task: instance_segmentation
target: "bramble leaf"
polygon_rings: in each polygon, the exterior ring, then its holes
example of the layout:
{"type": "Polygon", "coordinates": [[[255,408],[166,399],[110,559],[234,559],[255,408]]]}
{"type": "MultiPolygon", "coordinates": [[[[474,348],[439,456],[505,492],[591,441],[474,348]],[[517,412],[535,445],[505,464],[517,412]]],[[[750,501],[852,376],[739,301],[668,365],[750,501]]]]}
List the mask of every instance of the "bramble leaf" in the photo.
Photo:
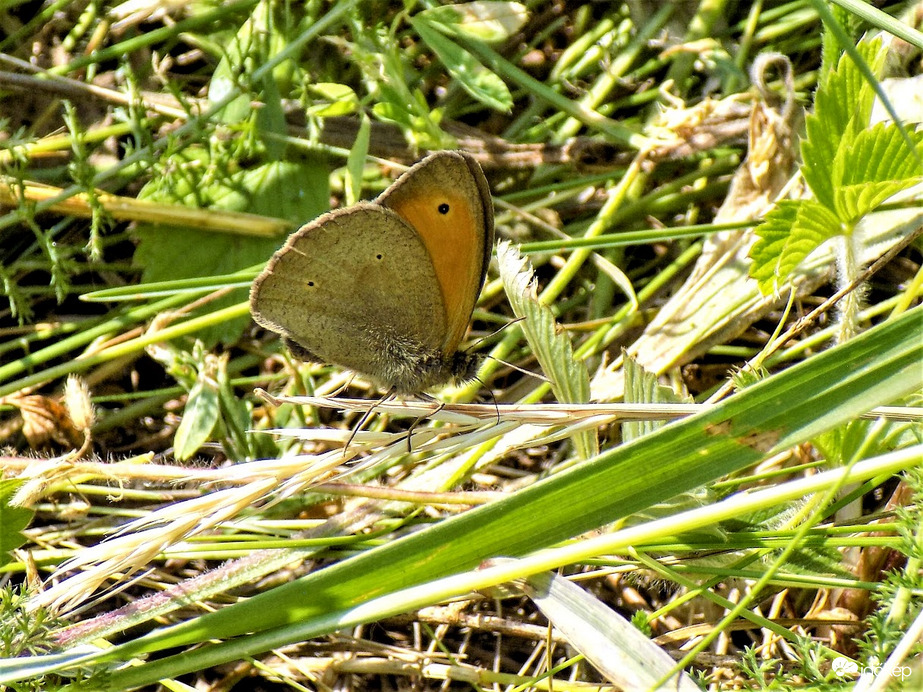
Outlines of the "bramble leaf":
{"type": "Polygon", "coordinates": [[[763,292],[768,293],[787,277],[802,260],[826,240],[843,232],[842,226],[831,210],[814,200],[784,200],[764,218],[764,222],[757,227],[756,233],[760,238],[749,252],[754,263],[750,271],[751,276],[758,281],[763,292]]]}
{"type": "MultiPolygon", "coordinates": [[[[831,208],[835,208],[835,197],[834,190],[837,185],[834,168],[834,162],[839,152],[850,152],[856,135],[867,126],[874,100],[874,92],[850,57],[844,54],[821,88],[815,93],[814,111],[805,117],[806,136],[801,145],[802,161],[802,174],[818,201],[831,208]]],[[[879,71],[884,60],[884,52],[880,48],[880,41],[876,39],[868,42],[861,42],[857,49],[869,64],[873,72],[879,71]]]]}
{"type": "Polygon", "coordinates": [[[858,133],[849,149],[841,148],[834,161],[834,179],[839,182],[834,189],[834,207],[839,218],[844,222],[851,224],[870,212],[899,191],[909,188],[923,180],[919,162],[923,154],[923,132],[910,133],[911,138],[915,140],[915,152],[908,147],[898,128],[889,122],[875,125],[858,133]]]}

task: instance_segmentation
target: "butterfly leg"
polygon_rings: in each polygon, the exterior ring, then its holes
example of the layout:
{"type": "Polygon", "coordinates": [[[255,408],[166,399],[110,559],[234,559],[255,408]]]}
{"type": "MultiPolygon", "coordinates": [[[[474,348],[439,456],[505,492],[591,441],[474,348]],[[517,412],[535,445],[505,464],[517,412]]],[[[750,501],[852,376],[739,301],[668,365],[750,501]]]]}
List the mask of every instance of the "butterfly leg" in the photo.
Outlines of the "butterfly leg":
{"type": "Polygon", "coordinates": [[[408,453],[412,453],[412,435],[414,430],[423,420],[436,414],[445,408],[446,404],[424,394],[421,394],[420,397],[427,401],[438,404],[437,408],[431,412],[424,415],[422,415],[415,419],[408,429],[406,438],[408,453]]]}
{"type": "Polygon", "coordinates": [[[385,395],[374,403],[362,416],[357,424],[353,429],[344,447],[344,456],[358,433],[368,422],[376,408],[395,396],[394,390],[389,390],[385,395]]]}

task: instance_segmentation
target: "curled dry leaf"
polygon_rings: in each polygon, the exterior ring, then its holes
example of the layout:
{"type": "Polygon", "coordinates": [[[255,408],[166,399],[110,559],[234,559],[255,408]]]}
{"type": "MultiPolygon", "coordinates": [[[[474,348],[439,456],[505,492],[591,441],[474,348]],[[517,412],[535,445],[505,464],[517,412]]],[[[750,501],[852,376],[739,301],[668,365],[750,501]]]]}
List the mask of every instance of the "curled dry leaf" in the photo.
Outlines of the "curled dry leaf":
{"type": "Polygon", "coordinates": [[[30,447],[34,449],[40,449],[53,444],[64,446],[80,447],[84,440],[84,436],[74,423],[66,407],[54,399],[43,395],[22,395],[6,397],[0,401],[17,409],[21,417],[21,425],[10,426],[20,428],[30,447]]]}

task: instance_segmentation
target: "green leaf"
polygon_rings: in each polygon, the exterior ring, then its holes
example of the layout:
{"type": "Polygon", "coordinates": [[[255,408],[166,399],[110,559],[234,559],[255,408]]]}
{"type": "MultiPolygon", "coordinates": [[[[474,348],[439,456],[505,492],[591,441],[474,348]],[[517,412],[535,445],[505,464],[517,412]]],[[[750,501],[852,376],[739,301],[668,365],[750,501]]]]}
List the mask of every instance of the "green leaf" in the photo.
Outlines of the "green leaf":
{"type": "Polygon", "coordinates": [[[176,431],[174,440],[175,456],[179,461],[185,461],[191,458],[204,443],[208,441],[217,423],[219,416],[219,390],[215,375],[215,368],[209,366],[210,359],[207,355],[205,362],[199,372],[195,383],[189,393],[181,422],[176,431]]]}
{"type": "Polygon", "coordinates": [[[24,507],[10,506],[10,501],[18,489],[23,485],[23,481],[16,479],[0,479],[0,567],[7,564],[10,560],[11,552],[25,543],[26,539],[22,532],[30,523],[34,515],[32,510],[24,507]]]}
{"type": "Polygon", "coordinates": [[[829,208],[813,200],[785,200],[769,213],[755,231],[759,239],[749,253],[753,261],[749,274],[759,282],[760,288],[764,293],[771,293],[779,283],[783,282],[803,259],[827,239],[842,234],[843,230],[839,221],[829,208]]]}
{"type": "Polygon", "coordinates": [[[805,121],[806,138],[801,142],[802,175],[817,200],[829,208],[834,208],[834,192],[833,165],[843,133],[833,121],[820,117],[816,112],[807,115],[805,121]]]}
{"type": "MultiPolygon", "coordinates": [[[[329,181],[325,167],[307,162],[273,162],[247,171],[230,171],[204,161],[191,160],[189,152],[176,156],[168,176],[157,177],[141,191],[139,198],[198,207],[250,212],[289,220],[299,225],[311,220],[327,209],[329,204],[329,181]]],[[[136,231],[139,241],[134,261],[143,268],[143,281],[153,282],[229,274],[264,261],[283,243],[283,238],[256,238],[210,232],[186,227],[139,225],[136,231]]],[[[248,321],[242,318],[199,333],[198,337],[209,345],[218,341],[229,343],[237,340],[248,321]]],[[[210,304],[207,309],[216,310],[246,299],[247,289],[237,289],[210,304]]]]}
{"type": "Polygon", "coordinates": [[[413,127],[414,121],[412,115],[406,108],[402,108],[392,101],[379,101],[372,106],[372,112],[378,119],[387,122],[393,123],[404,129],[409,129],[413,127]]]}
{"type": "Polygon", "coordinates": [[[486,0],[479,0],[462,4],[446,5],[435,7],[421,11],[414,17],[421,19],[446,34],[460,36],[465,36],[488,43],[494,43],[505,40],[520,29],[528,18],[528,11],[524,5],[514,2],[497,2],[486,0]]]}
{"type": "Polygon", "coordinates": [[[327,82],[320,82],[308,86],[310,91],[322,97],[328,103],[314,104],[307,107],[307,114],[319,117],[326,117],[350,115],[358,111],[360,105],[358,97],[353,89],[343,84],[327,82]]]}
{"type": "Polygon", "coordinates": [[[834,189],[835,208],[838,216],[843,222],[850,225],[876,208],[893,195],[916,184],[922,180],[919,161],[923,155],[923,132],[910,133],[915,145],[915,150],[909,149],[899,130],[893,123],[883,122],[858,133],[850,148],[842,148],[837,153],[834,163],[834,177],[841,182],[834,189]]]}
{"type": "Polygon", "coordinates": [[[433,25],[418,16],[409,20],[420,37],[433,51],[449,72],[472,97],[491,108],[505,112],[510,112],[513,102],[511,94],[503,81],[496,75],[483,66],[480,62],[464,49],[443,35],[433,25]]]}
{"type": "MultiPolygon", "coordinates": [[[[498,244],[497,254],[501,279],[514,314],[521,319],[522,330],[544,372],[551,380],[551,387],[558,401],[565,403],[584,403],[590,400],[589,377],[584,363],[575,359],[571,342],[565,331],[559,329],[550,308],[538,302],[531,266],[508,241],[498,244]]],[[[574,439],[582,459],[598,454],[598,440],[592,431],[584,431],[574,439]]]]}
{"type": "Polygon", "coordinates": [[[364,165],[368,152],[371,135],[371,122],[368,116],[364,112],[360,117],[360,123],[356,138],[347,158],[347,172],[345,188],[346,203],[350,205],[355,204],[360,198],[362,187],[364,165]]]}
{"type": "Polygon", "coordinates": [[[272,73],[268,73],[262,80],[262,105],[256,110],[256,122],[257,130],[261,136],[267,159],[271,161],[281,160],[287,146],[281,138],[287,135],[287,123],[278,86],[272,73]],[[267,134],[279,135],[277,137],[266,137],[267,134]]]}
{"type": "MultiPolygon", "coordinates": [[[[864,78],[861,72],[849,56],[844,53],[838,64],[815,94],[814,111],[805,118],[806,137],[801,146],[803,164],[802,174],[818,201],[830,208],[835,208],[834,190],[838,181],[835,174],[834,162],[839,151],[850,151],[855,136],[865,128],[868,123],[874,101],[874,91],[864,78]]],[[[880,41],[876,40],[861,43],[857,46],[860,55],[870,63],[873,71],[880,70],[884,60],[884,52],[880,48],[880,41]]]]}
{"type": "Polygon", "coordinates": [[[279,451],[270,436],[250,433],[253,417],[253,405],[235,392],[233,383],[228,371],[229,353],[225,352],[216,357],[218,396],[220,414],[219,419],[223,424],[223,444],[230,458],[235,461],[244,461],[256,459],[265,449],[266,456],[278,455],[279,451]]]}
{"type": "MultiPolygon", "coordinates": [[[[672,388],[661,384],[655,374],[644,369],[631,355],[623,351],[623,367],[625,375],[624,396],[624,403],[692,403],[691,397],[679,397],[672,388]]],[[[629,421],[622,424],[622,441],[626,442],[653,432],[667,423],[664,421],[652,420],[648,421],[629,421]]]]}

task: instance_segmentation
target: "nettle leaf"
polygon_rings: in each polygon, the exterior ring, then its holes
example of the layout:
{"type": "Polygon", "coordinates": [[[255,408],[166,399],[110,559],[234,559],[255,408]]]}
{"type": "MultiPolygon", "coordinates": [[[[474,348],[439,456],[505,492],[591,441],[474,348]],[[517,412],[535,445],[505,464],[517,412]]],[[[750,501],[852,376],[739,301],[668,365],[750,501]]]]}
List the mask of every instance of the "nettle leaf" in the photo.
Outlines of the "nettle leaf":
{"type": "Polygon", "coordinates": [[[494,43],[505,40],[520,29],[528,18],[528,9],[518,2],[503,2],[483,0],[461,4],[445,5],[423,10],[415,16],[432,25],[438,25],[438,30],[451,35],[464,36],[488,43],[494,43]]]}
{"type": "MultiPolygon", "coordinates": [[[[676,394],[672,388],[661,384],[656,374],[644,369],[628,352],[622,351],[623,367],[625,375],[625,382],[624,399],[625,403],[692,403],[691,397],[682,397],[676,394]]],[[[667,424],[667,421],[649,420],[645,421],[628,421],[622,424],[622,441],[627,442],[653,432],[667,424]]]]}
{"type": "Polygon", "coordinates": [[[835,210],[839,218],[850,225],[870,212],[899,191],[909,188],[923,180],[920,169],[920,161],[923,156],[923,132],[909,133],[916,146],[910,149],[898,128],[893,123],[885,122],[859,132],[850,148],[840,150],[834,161],[834,176],[842,182],[834,191],[835,210]]]}
{"type": "MultiPolygon", "coordinates": [[[[818,201],[831,208],[835,207],[835,191],[838,181],[834,169],[834,161],[839,151],[850,151],[855,136],[865,128],[869,120],[874,99],[874,91],[850,57],[844,53],[838,64],[815,94],[814,110],[805,118],[806,136],[801,145],[802,174],[818,201]]],[[[860,54],[869,64],[874,73],[880,70],[884,60],[884,52],[880,47],[880,40],[868,41],[857,45],[860,54]]]]}
{"type": "Polygon", "coordinates": [[[785,280],[802,260],[826,240],[843,232],[842,225],[831,210],[814,200],[785,200],[769,213],[755,231],[760,238],[750,251],[750,257],[754,260],[749,274],[759,282],[761,291],[769,293],[785,280]]]}
{"type": "MultiPolygon", "coordinates": [[[[546,376],[550,378],[552,389],[558,401],[572,403],[584,403],[590,400],[590,386],[589,377],[585,364],[575,358],[571,342],[567,333],[559,328],[550,307],[539,302],[532,267],[513,245],[506,241],[498,244],[497,253],[501,279],[508,299],[516,317],[522,320],[521,325],[524,334],[546,376]]],[[[598,441],[593,431],[583,431],[575,435],[574,443],[583,459],[598,454],[598,441]]]]}
{"type": "MultiPolygon", "coordinates": [[[[154,178],[142,191],[138,198],[204,208],[248,212],[288,220],[297,226],[309,221],[329,208],[329,184],[327,169],[314,162],[273,162],[249,170],[227,171],[203,161],[195,161],[187,152],[183,161],[178,154],[169,175],[154,178]]],[[[138,225],[136,232],[139,241],[134,261],[143,268],[143,281],[152,282],[228,274],[265,261],[283,242],[284,238],[261,238],[206,231],[186,227],[159,225],[138,225]]],[[[248,322],[245,317],[196,334],[207,344],[218,342],[231,343],[237,340],[248,322]]],[[[246,289],[238,289],[208,304],[208,311],[232,305],[246,299],[246,289]]]]}
{"type": "Polygon", "coordinates": [[[437,26],[421,19],[419,15],[409,20],[420,37],[436,55],[452,76],[472,97],[491,108],[504,112],[510,112],[513,104],[512,96],[504,81],[485,67],[467,51],[437,30],[437,26]]]}

